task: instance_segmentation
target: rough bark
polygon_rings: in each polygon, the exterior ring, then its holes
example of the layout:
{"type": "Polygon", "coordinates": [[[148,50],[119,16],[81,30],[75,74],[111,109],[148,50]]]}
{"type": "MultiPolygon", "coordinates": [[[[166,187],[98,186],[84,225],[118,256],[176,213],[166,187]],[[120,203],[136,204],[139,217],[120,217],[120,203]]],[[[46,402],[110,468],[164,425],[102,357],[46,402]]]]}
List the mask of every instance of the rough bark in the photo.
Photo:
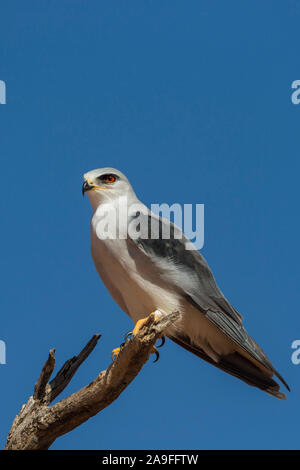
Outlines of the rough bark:
{"type": "Polygon", "coordinates": [[[8,436],[5,450],[47,450],[59,436],[69,432],[111,404],[133,380],[147,361],[157,339],[162,335],[164,330],[177,320],[179,313],[175,312],[169,315],[161,315],[158,320],[152,313],[147,322],[136,335],[127,340],[116,359],[90,383],[70,396],[51,406],[50,405],[53,401],[66,387],[79,367],[94,349],[101,335],[94,335],[79,355],[67,360],[53,380],[49,381],[55,366],[55,349],[50,350],[48,358],[44,365],[39,378],[35,386],[33,395],[22,407],[19,414],[15,418],[8,436]]]}

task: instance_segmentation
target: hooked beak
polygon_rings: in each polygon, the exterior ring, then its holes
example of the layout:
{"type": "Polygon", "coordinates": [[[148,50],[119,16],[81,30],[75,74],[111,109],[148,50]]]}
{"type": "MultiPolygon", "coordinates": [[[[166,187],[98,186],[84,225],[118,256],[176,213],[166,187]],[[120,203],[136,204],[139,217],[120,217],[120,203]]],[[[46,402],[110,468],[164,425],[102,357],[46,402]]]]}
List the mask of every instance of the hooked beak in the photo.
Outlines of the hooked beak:
{"type": "Polygon", "coordinates": [[[82,186],[82,193],[83,197],[85,193],[86,192],[92,189],[93,187],[94,186],[90,185],[88,181],[84,181],[83,185],[82,186]]]}
{"type": "Polygon", "coordinates": [[[96,185],[89,180],[85,180],[82,186],[82,193],[83,197],[85,193],[86,192],[90,190],[103,189],[109,189],[103,186],[100,186],[96,185]]]}

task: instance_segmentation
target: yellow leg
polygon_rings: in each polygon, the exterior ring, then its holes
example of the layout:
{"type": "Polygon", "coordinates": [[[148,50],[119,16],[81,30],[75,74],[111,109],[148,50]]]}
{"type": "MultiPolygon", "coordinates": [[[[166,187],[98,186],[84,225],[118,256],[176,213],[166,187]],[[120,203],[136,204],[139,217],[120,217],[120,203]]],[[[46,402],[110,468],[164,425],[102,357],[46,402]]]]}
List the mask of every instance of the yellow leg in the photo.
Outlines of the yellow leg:
{"type": "MultiPolygon", "coordinates": [[[[159,313],[153,312],[150,315],[137,321],[134,328],[132,332],[127,334],[125,338],[125,342],[129,336],[133,336],[137,334],[140,330],[152,320],[156,321],[157,320],[159,319],[159,313]]],[[[112,354],[112,360],[115,360],[124,346],[124,342],[120,347],[113,349],[112,354]]],[[[155,346],[153,346],[153,348],[151,352],[151,354],[156,354],[156,358],[154,362],[158,361],[159,355],[159,354],[155,346]]]]}
{"type": "Polygon", "coordinates": [[[154,321],[157,320],[158,320],[159,316],[160,315],[155,312],[152,312],[150,315],[137,321],[134,328],[132,332],[132,335],[136,335],[139,331],[153,319],[154,321]]]}
{"type": "MultiPolygon", "coordinates": [[[[137,321],[134,328],[132,332],[132,335],[135,335],[145,326],[152,320],[156,321],[157,320],[159,319],[159,314],[155,312],[152,312],[150,315],[137,321]]],[[[156,362],[159,358],[159,353],[156,347],[154,345],[151,353],[156,355],[156,359],[153,361],[156,362]]]]}

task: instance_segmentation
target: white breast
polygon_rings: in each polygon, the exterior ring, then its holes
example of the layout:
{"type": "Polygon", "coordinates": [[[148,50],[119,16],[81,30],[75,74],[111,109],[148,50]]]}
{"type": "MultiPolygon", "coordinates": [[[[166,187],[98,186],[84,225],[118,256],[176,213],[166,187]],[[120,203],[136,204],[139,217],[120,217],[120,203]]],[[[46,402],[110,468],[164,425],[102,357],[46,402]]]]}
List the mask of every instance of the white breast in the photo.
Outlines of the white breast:
{"type": "MultiPolygon", "coordinates": [[[[141,275],[135,258],[129,253],[127,240],[117,239],[112,240],[108,239],[103,240],[98,237],[96,232],[95,225],[92,220],[91,229],[91,244],[92,256],[97,270],[101,278],[115,300],[124,311],[136,322],[138,319],[143,318],[156,310],[160,310],[167,313],[180,309],[179,297],[176,293],[159,286],[151,281],[150,277],[145,276],[145,272],[141,275]]],[[[137,248],[136,256],[140,255],[137,248]]]]}
{"type": "MultiPolygon", "coordinates": [[[[134,322],[149,315],[152,311],[159,310],[168,314],[175,311],[180,311],[181,317],[165,334],[172,334],[175,328],[179,334],[188,336],[193,343],[201,347],[213,360],[218,361],[219,355],[233,353],[235,345],[202,314],[182,298],[178,292],[172,287],[172,283],[165,283],[163,272],[161,277],[159,269],[155,270],[151,259],[146,256],[138,247],[127,239],[102,239],[97,232],[97,220],[93,217],[91,225],[91,246],[92,256],[97,270],[101,278],[114,299],[122,309],[131,317],[134,322]]],[[[169,278],[172,279],[174,265],[170,269],[169,278]]],[[[163,269],[166,270],[166,264],[163,269]]]]}

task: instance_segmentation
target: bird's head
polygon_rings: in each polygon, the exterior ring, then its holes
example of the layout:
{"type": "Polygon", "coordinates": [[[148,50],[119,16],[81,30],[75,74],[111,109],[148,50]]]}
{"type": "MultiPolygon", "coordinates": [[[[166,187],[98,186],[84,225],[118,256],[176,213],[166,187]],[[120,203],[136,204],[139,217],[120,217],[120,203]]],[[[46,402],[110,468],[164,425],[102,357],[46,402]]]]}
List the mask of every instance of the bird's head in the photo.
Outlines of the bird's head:
{"type": "Polygon", "coordinates": [[[84,174],[83,179],[82,192],[83,196],[87,192],[93,207],[96,207],[103,202],[112,202],[120,197],[126,197],[129,199],[135,198],[135,194],[129,181],[123,173],[116,169],[107,167],[90,171],[84,174]]]}

